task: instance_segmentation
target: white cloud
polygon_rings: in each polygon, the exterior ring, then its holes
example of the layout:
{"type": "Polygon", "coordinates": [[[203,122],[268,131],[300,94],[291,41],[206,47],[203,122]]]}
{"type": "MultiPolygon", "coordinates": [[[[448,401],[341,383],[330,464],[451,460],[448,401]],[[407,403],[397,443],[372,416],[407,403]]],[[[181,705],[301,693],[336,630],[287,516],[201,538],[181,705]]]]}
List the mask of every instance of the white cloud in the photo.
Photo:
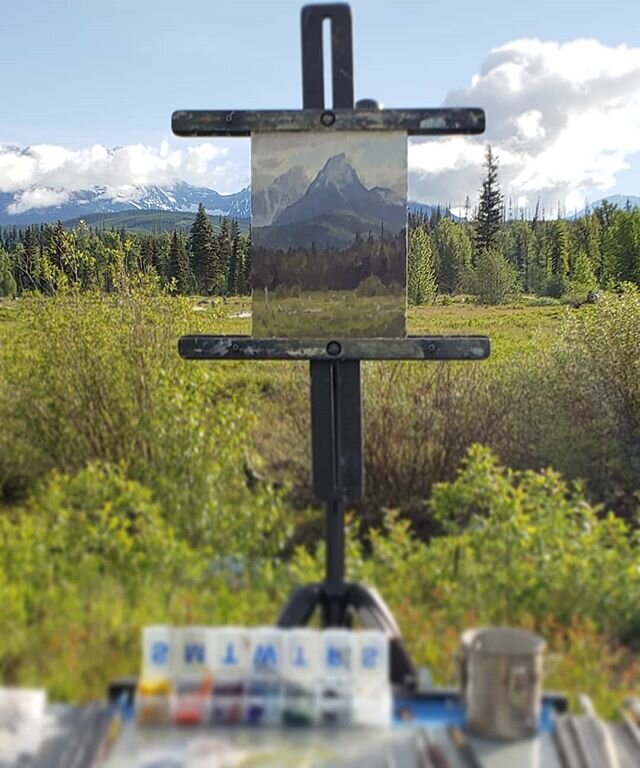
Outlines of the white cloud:
{"type": "Polygon", "coordinates": [[[58,191],[46,188],[36,187],[20,193],[16,195],[13,202],[7,208],[7,212],[12,215],[21,213],[34,208],[39,208],[56,205],[63,203],[68,199],[68,192],[63,190],[58,191]]]}
{"type": "Polygon", "coordinates": [[[538,196],[550,206],[562,202],[570,209],[584,201],[585,196],[604,194],[615,185],[617,175],[629,167],[628,158],[640,149],[640,49],[626,46],[608,47],[594,39],[580,39],[565,43],[545,42],[535,39],[521,39],[492,50],[467,88],[451,91],[444,102],[451,106],[481,106],[487,113],[487,132],[481,137],[456,137],[412,142],[409,152],[411,175],[411,197],[426,202],[440,201],[460,204],[468,193],[474,199],[480,186],[484,146],[489,142],[499,158],[502,190],[523,206],[534,204],[538,196]]]}
{"type": "Polygon", "coordinates": [[[66,202],[71,192],[99,187],[105,187],[103,195],[108,198],[134,199],[136,195],[135,185],[169,185],[178,181],[186,181],[195,185],[211,187],[220,192],[236,191],[247,182],[248,172],[229,159],[227,148],[206,142],[174,150],[165,139],[158,148],[137,144],[109,149],[99,144],[79,149],[70,149],[53,145],[36,145],[23,149],[8,145],[0,145],[0,192],[15,194],[11,212],[16,213],[26,210],[66,202]]]}
{"type": "MultiPolygon", "coordinates": [[[[520,38],[490,51],[468,87],[450,91],[445,101],[448,106],[482,106],[487,112],[487,131],[483,136],[414,140],[409,146],[410,198],[461,206],[468,194],[473,202],[480,187],[485,146],[490,142],[498,158],[503,192],[523,207],[535,205],[538,196],[549,209],[562,201],[569,210],[612,189],[620,173],[630,167],[630,156],[640,153],[640,49],[627,46],[609,47],[591,38],[562,43],[520,38]]],[[[190,144],[180,142],[178,148],[166,139],[157,147],[138,144],[111,149],[98,145],[77,149],[37,144],[24,150],[0,144],[0,192],[14,193],[16,212],[30,205],[49,205],[51,200],[63,203],[65,194],[98,186],[105,187],[104,196],[132,199],[136,185],[153,184],[167,185],[180,180],[226,192],[236,191],[249,182],[249,167],[234,160],[223,140],[190,144]]]]}

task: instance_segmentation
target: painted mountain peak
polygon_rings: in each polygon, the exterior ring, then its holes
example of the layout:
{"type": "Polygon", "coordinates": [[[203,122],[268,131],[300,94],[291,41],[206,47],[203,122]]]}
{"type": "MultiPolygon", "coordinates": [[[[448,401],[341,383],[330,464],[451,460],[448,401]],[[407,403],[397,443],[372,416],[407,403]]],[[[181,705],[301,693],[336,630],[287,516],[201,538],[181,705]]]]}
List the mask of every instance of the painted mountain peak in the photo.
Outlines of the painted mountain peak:
{"type": "Polygon", "coordinates": [[[344,189],[347,190],[353,185],[363,186],[356,172],[347,159],[345,153],[340,153],[329,158],[312,183],[311,187],[318,188],[332,186],[338,190],[344,189]]]}
{"type": "Polygon", "coordinates": [[[286,174],[274,175],[284,166],[305,169],[309,179],[297,198],[284,207],[266,224],[267,218],[254,219],[252,232],[253,334],[264,337],[330,338],[351,337],[399,337],[405,334],[406,286],[406,186],[406,142],[404,136],[379,136],[363,139],[353,134],[336,138],[320,134],[316,136],[260,136],[251,149],[255,184],[264,180],[267,198],[281,200],[282,191],[291,181],[286,174]],[[384,184],[387,177],[395,181],[384,184]]]}
{"type": "Polygon", "coordinates": [[[251,200],[253,221],[255,226],[265,226],[272,223],[282,211],[302,197],[308,188],[309,182],[309,177],[302,166],[295,166],[276,177],[274,181],[263,189],[253,191],[251,200]]]}
{"type": "Polygon", "coordinates": [[[367,236],[370,232],[379,233],[381,229],[392,235],[398,234],[406,225],[406,209],[403,201],[390,189],[379,187],[367,189],[344,152],[330,156],[301,197],[279,212],[273,219],[272,225],[266,228],[257,227],[257,238],[270,247],[310,246],[313,242],[317,245],[341,248],[350,246],[356,236],[367,236]]]}

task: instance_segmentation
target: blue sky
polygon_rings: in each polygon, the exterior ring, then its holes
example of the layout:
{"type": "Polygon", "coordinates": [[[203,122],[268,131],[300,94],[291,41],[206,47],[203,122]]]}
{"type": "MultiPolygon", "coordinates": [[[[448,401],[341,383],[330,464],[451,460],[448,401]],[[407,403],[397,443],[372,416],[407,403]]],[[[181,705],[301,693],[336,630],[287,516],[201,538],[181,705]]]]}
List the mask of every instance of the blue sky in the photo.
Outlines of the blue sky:
{"type": "MultiPolygon", "coordinates": [[[[300,106],[299,10],[302,4],[293,0],[184,0],[180,3],[163,0],[4,0],[2,12],[3,30],[0,64],[3,78],[0,144],[21,146],[46,145],[67,150],[58,161],[53,149],[36,156],[30,172],[13,168],[11,158],[0,156],[0,191],[16,191],[20,183],[62,187],[79,183],[70,166],[86,168],[94,161],[88,147],[145,147],[119,157],[120,165],[131,164],[131,184],[168,178],[166,166],[202,184],[209,168],[212,186],[229,193],[248,181],[248,141],[190,142],[170,136],[170,113],[176,108],[290,108],[300,106]],[[57,177],[46,169],[64,161],[66,171],[57,177]]],[[[637,0],[529,3],[500,0],[485,2],[426,2],[419,0],[353,0],[356,97],[374,96],[388,106],[436,106],[451,100],[486,106],[491,127],[487,136],[504,160],[505,191],[529,201],[537,195],[573,199],[602,192],[640,194],[640,145],[631,134],[640,132],[640,5],[637,0]],[[610,116],[618,131],[608,145],[599,134],[579,138],[583,167],[569,166],[564,174],[556,173],[554,157],[567,157],[563,146],[576,147],[580,120],[591,120],[595,111],[610,116]],[[576,89],[586,97],[561,119],[563,100],[576,89]],[[542,60],[547,91],[542,98],[533,79],[542,60]],[[587,37],[598,45],[553,48],[552,43],[569,44],[587,37]],[[513,83],[517,67],[525,71],[526,86],[513,83]],[[602,60],[584,83],[580,72],[602,60]],[[563,140],[548,157],[552,134],[563,140]],[[540,45],[512,45],[524,38],[540,40],[540,45]],[[518,142],[508,131],[517,124],[522,130],[518,142]],[[547,145],[526,145],[545,134],[547,145]],[[558,120],[566,122],[567,135],[562,139],[558,120]],[[620,85],[616,104],[606,99],[620,85]],[[535,162],[550,169],[542,179],[535,162]],[[512,99],[504,97],[503,79],[509,86],[512,99]],[[526,110],[527,93],[536,109],[526,110]]],[[[416,196],[463,197],[476,192],[481,144],[433,143],[410,154],[416,196]]],[[[111,185],[109,161],[93,152],[111,185]]],[[[113,183],[126,184],[126,170],[120,167],[113,183]]],[[[93,182],[100,174],[93,169],[86,178],[93,182]]],[[[597,134],[609,125],[600,119],[597,134]]]]}

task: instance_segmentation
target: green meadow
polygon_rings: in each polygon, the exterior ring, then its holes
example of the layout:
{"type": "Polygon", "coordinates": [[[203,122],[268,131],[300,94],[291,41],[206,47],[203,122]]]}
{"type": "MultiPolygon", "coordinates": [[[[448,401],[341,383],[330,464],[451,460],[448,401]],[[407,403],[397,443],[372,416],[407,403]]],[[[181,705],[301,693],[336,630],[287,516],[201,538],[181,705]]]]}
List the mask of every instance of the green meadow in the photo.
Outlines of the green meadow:
{"type": "MultiPolygon", "coordinates": [[[[157,622],[272,623],[290,588],[323,575],[322,513],[310,493],[308,371],[305,363],[194,363],[178,359],[177,336],[187,332],[229,334],[250,332],[249,301],[167,296],[145,286],[110,295],[68,291],[2,302],[0,309],[0,483],[0,677],[4,683],[46,685],[52,698],[81,700],[103,695],[110,678],[138,670],[140,626],[157,622]]],[[[638,670],[634,655],[640,640],[640,556],[637,533],[640,423],[640,294],[632,288],[578,309],[551,302],[486,308],[463,300],[410,309],[408,331],[413,334],[486,333],[493,339],[493,357],[482,363],[371,363],[364,365],[366,495],[348,511],[348,576],[376,585],[394,610],[416,663],[428,666],[437,682],[454,683],[454,656],[460,631],[475,624],[510,623],[543,632],[549,643],[546,687],[591,694],[605,715],[613,715],[625,695],[637,689],[638,670]]]]}

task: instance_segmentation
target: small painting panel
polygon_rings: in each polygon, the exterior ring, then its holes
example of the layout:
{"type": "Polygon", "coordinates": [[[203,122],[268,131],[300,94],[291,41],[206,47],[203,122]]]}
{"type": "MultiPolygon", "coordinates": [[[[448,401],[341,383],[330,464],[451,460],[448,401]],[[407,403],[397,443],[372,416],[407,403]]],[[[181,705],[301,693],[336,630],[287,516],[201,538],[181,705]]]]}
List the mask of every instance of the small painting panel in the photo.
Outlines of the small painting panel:
{"type": "Polygon", "coordinates": [[[255,133],[252,138],[252,238],[253,336],[263,338],[404,337],[406,316],[407,140],[404,132],[278,133],[255,133]]]}

